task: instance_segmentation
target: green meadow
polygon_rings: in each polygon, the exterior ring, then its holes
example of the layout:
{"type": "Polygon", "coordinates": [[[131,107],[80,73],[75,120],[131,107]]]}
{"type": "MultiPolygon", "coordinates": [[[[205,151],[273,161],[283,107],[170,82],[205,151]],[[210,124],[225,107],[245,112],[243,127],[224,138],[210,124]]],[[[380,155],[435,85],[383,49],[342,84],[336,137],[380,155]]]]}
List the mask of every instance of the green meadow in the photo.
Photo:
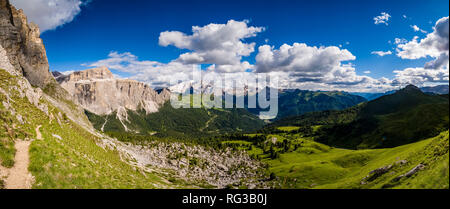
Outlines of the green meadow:
{"type": "Polygon", "coordinates": [[[298,135],[283,134],[277,136],[290,142],[279,142],[272,144],[271,139],[277,135],[269,135],[263,146],[257,146],[247,147],[248,143],[236,140],[235,144],[240,144],[248,150],[249,154],[256,156],[268,165],[268,171],[277,180],[279,188],[314,189],[345,189],[349,188],[366,189],[393,188],[449,188],[448,145],[448,130],[435,137],[418,142],[393,148],[357,150],[334,148],[314,141],[310,138],[303,138],[298,135]],[[397,178],[411,170],[419,164],[424,164],[425,168],[414,175],[409,177],[397,178]],[[371,171],[391,165],[393,167],[387,172],[379,176],[370,175],[371,171]],[[270,154],[271,149],[278,153],[277,155],[270,154]],[[369,176],[370,181],[362,179],[369,176]],[[287,149],[284,144],[290,144],[287,149]]]}

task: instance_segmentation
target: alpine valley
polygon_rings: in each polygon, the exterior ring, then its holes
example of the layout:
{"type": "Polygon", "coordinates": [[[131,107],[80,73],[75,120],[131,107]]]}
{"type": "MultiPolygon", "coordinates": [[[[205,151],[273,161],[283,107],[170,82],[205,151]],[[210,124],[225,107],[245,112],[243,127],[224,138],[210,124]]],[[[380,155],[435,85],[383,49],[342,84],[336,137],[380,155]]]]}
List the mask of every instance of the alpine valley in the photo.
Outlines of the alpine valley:
{"type": "MultiPolygon", "coordinates": [[[[278,115],[272,119],[260,119],[259,114],[264,108],[205,108],[174,108],[170,103],[171,95],[184,91],[193,91],[192,97],[202,96],[203,90],[195,91],[195,85],[187,85],[182,89],[172,86],[156,89],[147,83],[118,77],[106,65],[69,73],[50,71],[46,50],[37,25],[30,23],[22,10],[17,9],[7,0],[0,1],[0,189],[183,189],[222,188],[251,189],[384,189],[397,188],[428,189],[449,189],[449,105],[448,86],[422,87],[406,85],[385,93],[351,93],[343,91],[321,91],[294,89],[278,89],[278,115]]],[[[242,96],[246,99],[266,92],[261,91],[242,95],[230,95],[235,99],[242,96]]],[[[231,92],[222,92],[224,97],[231,92]]]]}

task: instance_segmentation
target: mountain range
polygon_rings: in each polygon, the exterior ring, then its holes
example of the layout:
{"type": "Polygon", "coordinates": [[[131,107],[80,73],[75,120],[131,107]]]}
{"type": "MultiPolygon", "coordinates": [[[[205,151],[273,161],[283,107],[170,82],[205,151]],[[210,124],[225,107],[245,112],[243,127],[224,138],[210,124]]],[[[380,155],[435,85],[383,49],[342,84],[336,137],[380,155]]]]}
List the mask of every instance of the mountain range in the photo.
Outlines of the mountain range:
{"type": "MultiPolygon", "coordinates": [[[[169,103],[171,91],[189,91],[194,94],[203,91],[195,90],[196,86],[190,84],[186,90],[186,85],[166,88],[155,91],[143,83],[125,79],[116,79],[107,68],[95,68],[64,75],[58,72],[54,72],[55,78],[64,89],[68,91],[81,106],[85,108],[88,117],[97,129],[105,132],[122,131],[143,134],[150,134],[175,135],[180,136],[184,134],[191,135],[197,135],[201,133],[208,134],[218,134],[226,132],[244,132],[253,131],[263,126],[264,122],[257,118],[262,108],[254,108],[238,109],[234,108],[222,110],[218,109],[174,109],[169,103]]],[[[327,110],[341,110],[358,104],[367,100],[359,96],[355,96],[344,92],[318,92],[298,90],[279,90],[279,96],[278,119],[283,117],[301,115],[306,113],[327,110]]],[[[250,97],[256,97],[259,93],[248,95],[244,98],[247,102],[250,97]]],[[[234,100],[240,96],[234,95],[234,100]]]]}
{"type": "MultiPolygon", "coordinates": [[[[64,75],[55,72],[56,79],[64,89],[68,91],[83,108],[90,121],[96,129],[110,134],[114,133],[127,132],[132,134],[182,138],[189,136],[202,136],[217,135],[229,133],[248,133],[262,128],[268,121],[264,121],[258,118],[261,108],[251,108],[209,109],[203,108],[175,109],[169,103],[171,91],[176,88],[163,88],[156,91],[144,84],[139,82],[125,79],[116,79],[107,68],[96,68],[64,75]]],[[[331,113],[326,120],[333,118],[345,121],[328,126],[328,130],[320,140],[330,145],[357,148],[391,147],[416,141],[418,139],[429,137],[441,132],[446,123],[417,116],[417,112],[431,115],[435,114],[442,115],[444,122],[449,120],[444,117],[449,112],[444,110],[445,98],[441,96],[425,94],[418,88],[411,85],[402,90],[370,95],[369,102],[364,98],[350,93],[333,91],[333,92],[297,90],[278,90],[279,96],[279,111],[277,116],[273,121],[277,124],[292,121],[292,117],[312,117],[311,121],[318,123],[323,120],[321,115],[325,113],[331,113]],[[402,123],[394,123],[401,114],[412,114],[418,118],[407,124],[402,123]],[[411,126],[417,127],[415,133],[387,130],[396,127],[409,130],[411,126]],[[376,137],[384,139],[382,143],[376,137]],[[432,131],[429,127],[437,128],[432,131]]],[[[245,102],[251,97],[257,97],[262,91],[255,94],[245,96],[245,102]]],[[[195,87],[191,85],[189,89],[195,97],[195,87]]],[[[444,86],[433,89],[444,89],[444,86]]]]}
{"type": "Polygon", "coordinates": [[[327,111],[308,114],[302,116],[283,119],[270,126],[307,126],[315,125],[320,126],[320,132],[317,141],[333,146],[362,149],[365,148],[372,148],[393,147],[415,142],[419,140],[433,136],[447,129],[449,124],[448,95],[432,95],[423,93],[419,88],[410,85],[405,88],[395,92],[394,94],[387,95],[351,108],[339,111],[327,111]]]}
{"type": "Polygon", "coordinates": [[[437,85],[439,86],[422,87],[421,90],[426,93],[443,94],[449,94],[449,85],[437,85]]]}
{"type": "MultiPolygon", "coordinates": [[[[276,120],[287,117],[292,116],[297,116],[302,115],[306,113],[312,112],[316,112],[328,110],[340,110],[348,108],[359,104],[368,100],[360,96],[354,95],[349,93],[336,91],[313,91],[294,89],[289,89],[285,90],[279,90],[278,97],[278,114],[274,120],[276,120]]],[[[249,111],[255,114],[258,114],[265,109],[257,108],[249,109],[249,111]]]]}
{"type": "MultiPolygon", "coordinates": [[[[449,86],[447,85],[436,85],[438,86],[434,86],[424,87],[420,88],[422,92],[426,93],[439,94],[449,94],[449,86]]],[[[396,92],[394,89],[393,91],[389,91],[382,93],[363,93],[353,92],[350,94],[361,96],[368,100],[369,101],[374,100],[378,98],[383,96],[392,94],[396,92]]]]}

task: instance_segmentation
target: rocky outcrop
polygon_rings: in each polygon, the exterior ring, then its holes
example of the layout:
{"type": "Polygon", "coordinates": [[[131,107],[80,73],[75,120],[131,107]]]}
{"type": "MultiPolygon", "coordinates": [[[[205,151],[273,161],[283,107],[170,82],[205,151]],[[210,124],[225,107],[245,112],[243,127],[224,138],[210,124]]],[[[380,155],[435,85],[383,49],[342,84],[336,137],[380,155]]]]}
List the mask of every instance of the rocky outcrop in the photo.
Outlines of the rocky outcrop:
{"type": "Polygon", "coordinates": [[[38,26],[32,23],[28,24],[27,19],[22,10],[18,10],[11,5],[8,0],[0,0],[0,43],[6,52],[10,62],[18,72],[25,76],[32,85],[42,88],[54,80],[50,72],[45,49],[43,42],[40,38],[40,32],[38,26]]]}
{"type": "Polygon", "coordinates": [[[384,167],[383,167],[375,169],[375,170],[370,171],[368,176],[364,177],[361,182],[362,185],[368,184],[366,183],[369,182],[373,181],[379,177],[383,175],[389,171],[393,168],[393,165],[389,165],[384,167]]]}
{"type": "MultiPolygon", "coordinates": [[[[17,86],[16,90],[18,91],[20,99],[26,96],[29,102],[48,115],[48,108],[46,104],[40,103],[43,96],[43,91],[39,88],[33,88],[30,84],[25,78],[21,77],[19,73],[17,72],[15,67],[10,62],[8,58],[7,53],[4,48],[0,45],[0,69],[5,71],[12,75],[17,76],[17,86]]],[[[7,96],[7,103],[9,103],[9,95],[4,91],[0,89],[0,93],[2,93],[7,96]]],[[[8,109],[12,113],[16,111],[8,109]]],[[[9,106],[4,103],[5,107],[9,106]]]]}
{"type": "Polygon", "coordinates": [[[402,178],[404,177],[408,178],[412,176],[418,172],[425,169],[425,165],[424,165],[420,163],[420,164],[413,168],[409,171],[406,173],[395,178],[394,181],[398,181],[402,178]]]}
{"type": "Polygon", "coordinates": [[[270,188],[274,186],[265,181],[266,177],[264,170],[259,168],[265,166],[260,161],[251,158],[245,151],[234,151],[229,148],[221,150],[214,149],[197,145],[190,145],[182,143],[173,142],[169,143],[155,141],[149,142],[143,142],[138,145],[130,143],[125,143],[112,139],[104,139],[97,144],[102,147],[117,151],[129,163],[148,172],[166,173],[165,174],[191,183],[200,182],[204,185],[210,185],[219,188],[224,188],[230,185],[234,187],[245,186],[249,188],[270,188]]]}
{"type": "Polygon", "coordinates": [[[8,73],[17,77],[18,89],[20,93],[20,97],[26,96],[31,103],[48,115],[48,111],[46,103],[42,102],[42,99],[46,100],[63,111],[67,117],[90,130],[92,128],[82,108],[73,104],[71,96],[63,89],[59,86],[49,71],[49,67],[44,46],[42,41],[39,37],[40,35],[39,28],[33,23],[27,24],[27,19],[22,10],[17,10],[10,4],[8,0],[0,0],[0,69],[6,70],[8,73]]]}
{"type": "Polygon", "coordinates": [[[67,76],[61,76],[61,73],[55,72],[53,73],[60,76],[57,77],[60,83],[65,82],[70,82],[68,81],[74,82],[90,80],[95,80],[114,79],[114,75],[105,67],[101,67],[97,68],[89,69],[87,70],[74,72],[67,76]]]}
{"type": "Polygon", "coordinates": [[[58,75],[57,79],[61,86],[69,92],[82,107],[89,111],[98,115],[107,115],[120,109],[122,113],[124,109],[133,110],[145,110],[147,114],[155,112],[167,101],[170,100],[170,92],[166,89],[164,89],[159,93],[147,85],[137,81],[125,79],[116,79],[110,71],[105,67],[100,67],[83,71],[75,72],[66,76],[56,73],[58,75]]]}

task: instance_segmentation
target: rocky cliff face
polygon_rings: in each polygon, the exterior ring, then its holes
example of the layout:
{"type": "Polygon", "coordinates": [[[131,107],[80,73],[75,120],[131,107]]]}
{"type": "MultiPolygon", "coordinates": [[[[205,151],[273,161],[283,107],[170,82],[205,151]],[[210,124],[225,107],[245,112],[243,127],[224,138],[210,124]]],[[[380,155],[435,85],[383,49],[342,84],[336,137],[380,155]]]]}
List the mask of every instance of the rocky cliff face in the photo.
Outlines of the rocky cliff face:
{"type": "Polygon", "coordinates": [[[40,32],[38,26],[32,23],[28,24],[27,19],[22,10],[17,10],[10,4],[8,0],[0,0],[0,43],[6,52],[10,62],[16,70],[27,78],[32,85],[42,88],[54,80],[50,72],[47,58],[45,48],[41,39],[40,38],[40,32]]]}
{"type": "Polygon", "coordinates": [[[170,93],[166,88],[159,93],[154,90],[147,85],[143,83],[132,80],[124,79],[115,79],[112,73],[106,67],[101,67],[73,73],[66,76],[59,75],[57,79],[61,86],[69,92],[78,102],[82,106],[89,111],[99,115],[106,115],[115,111],[119,112],[123,112],[124,109],[135,110],[144,109],[147,114],[155,112],[167,101],[170,99],[170,93]]]}
{"type": "Polygon", "coordinates": [[[67,117],[91,131],[92,127],[84,113],[81,107],[74,105],[72,98],[66,91],[59,86],[49,71],[49,67],[44,46],[42,41],[39,37],[40,35],[39,28],[34,24],[27,24],[27,19],[22,10],[17,10],[10,4],[8,0],[0,0],[0,69],[5,71],[18,78],[19,91],[30,100],[28,101],[48,115],[47,103],[50,103],[62,110],[67,117]],[[48,102],[42,102],[44,100],[48,102]]]}

